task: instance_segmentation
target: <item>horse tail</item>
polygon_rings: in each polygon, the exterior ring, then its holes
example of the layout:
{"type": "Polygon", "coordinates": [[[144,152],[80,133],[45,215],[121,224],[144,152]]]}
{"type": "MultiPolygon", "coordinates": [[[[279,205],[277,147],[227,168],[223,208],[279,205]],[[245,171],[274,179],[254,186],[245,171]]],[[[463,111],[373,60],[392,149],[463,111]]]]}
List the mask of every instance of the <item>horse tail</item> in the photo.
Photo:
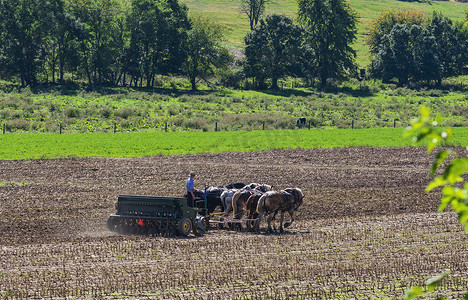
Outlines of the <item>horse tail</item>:
{"type": "Polygon", "coordinates": [[[257,206],[256,210],[258,214],[261,214],[266,211],[265,203],[266,195],[266,194],[265,194],[261,196],[257,204],[257,206]]]}
{"type": "Polygon", "coordinates": [[[251,199],[250,198],[254,195],[252,195],[246,200],[248,201],[243,202],[242,205],[242,210],[244,211],[248,211],[249,207],[249,204],[251,199]]]}
{"type": "Polygon", "coordinates": [[[241,193],[239,192],[241,191],[237,191],[232,197],[232,202],[233,216],[236,216],[238,212],[237,201],[239,198],[241,193]]]}

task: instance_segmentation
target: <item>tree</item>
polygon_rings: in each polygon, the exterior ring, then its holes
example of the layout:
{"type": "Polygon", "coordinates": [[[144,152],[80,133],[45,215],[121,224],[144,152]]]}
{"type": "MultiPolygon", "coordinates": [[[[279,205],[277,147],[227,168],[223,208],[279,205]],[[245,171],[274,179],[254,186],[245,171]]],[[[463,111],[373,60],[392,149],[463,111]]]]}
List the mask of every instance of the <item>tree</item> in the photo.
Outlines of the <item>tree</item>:
{"type": "Polygon", "coordinates": [[[270,0],[239,0],[241,1],[240,6],[240,11],[246,15],[248,16],[250,26],[250,30],[253,30],[255,25],[257,25],[260,18],[263,14],[265,10],[266,3],[270,2],[268,1],[270,0]]]}
{"type": "Polygon", "coordinates": [[[266,78],[272,78],[272,89],[278,88],[278,79],[287,75],[300,75],[301,71],[300,61],[301,47],[303,31],[300,25],[294,24],[292,19],[283,15],[272,14],[260,20],[260,24],[254,27],[254,29],[245,36],[244,39],[246,45],[245,52],[245,71],[248,76],[256,78],[258,82],[263,83],[266,78]]]}
{"type": "Polygon", "coordinates": [[[439,13],[435,13],[433,18],[427,28],[417,25],[410,25],[402,23],[395,24],[391,31],[382,37],[378,48],[378,52],[374,57],[372,64],[372,72],[375,77],[388,81],[393,78],[397,78],[400,84],[405,84],[411,81],[415,82],[422,81],[426,81],[428,85],[433,79],[440,85],[442,78],[459,75],[463,73],[468,63],[468,53],[465,51],[468,47],[468,32],[461,22],[454,25],[450,19],[442,17],[439,13]]]}
{"type": "Polygon", "coordinates": [[[222,27],[206,18],[199,16],[192,18],[192,28],[188,33],[188,38],[185,47],[187,55],[187,59],[183,64],[183,69],[190,81],[192,90],[196,90],[197,78],[201,77],[207,81],[204,77],[215,74],[216,70],[224,68],[228,65],[232,58],[227,48],[223,46],[223,32],[222,27]]]}
{"type": "Polygon", "coordinates": [[[442,77],[447,77],[461,75],[468,62],[468,54],[466,50],[468,47],[468,36],[464,35],[462,26],[453,25],[453,21],[446,17],[443,17],[441,13],[434,12],[433,17],[428,27],[429,30],[437,42],[437,51],[441,66],[442,77]]]}
{"type": "Polygon", "coordinates": [[[299,21],[302,25],[305,31],[305,42],[313,53],[313,58],[310,67],[313,71],[309,72],[319,78],[322,86],[324,87],[328,78],[338,77],[354,70],[354,61],[356,54],[355,50],[351,46],[356,38],[356,30],[357,16],[345,0],[299,0],[299,9],[298,13],[299,21]]]}
{"type": "Polygon", "coordinates": [[[413,63],[414,68],[411,73],[415,81],[426,81],[428,86],[432,80],[440,82],[442,77],[442,70],[439,58],[436,39],[427,29],[420,27],[422,26],[413,25],[411,29],[411,35],[413,38],[413,47],[412,51],[413,63]]]}
{"type": "Polygon", "coordinates": [[[122,7],[123,2],[118,0],[70,0],[70,5],[71,11],[79,24],[79,28],[78,33],[80,68],[82,72],[87,78],[90,85],[101,85],[105,83],[112,83],[113,72],[117,69],[119,64],[116,58],[120,57],[122,48],[121,29],[119,28],[121,16],[125,13],[122,7]]]}
{"type": "Polygon", "coordinates": [[[11,76],[19,75],[21,79],[21,86],[34,85],[37,81],[38,70],[43,63],[43,59],[41,56],[43,53],[43,43],[48,31],[48,25],[46,15],[50,6],[50,1],[28,0],[2,0],[0,3],[0,11],[1,45],[0,65],[3,74],[11,76]]]}
{"type": "Polygon", "coordinates": [[[380,74],[384,81],[387,82],[391,79],[396,77],[400,84],[406,84],[414,67],[411,46],[411,37],[410,30],[406,24],[396,24],[390,32],[390,33],[383,36],[379,51],[374,61],[373,67],[374,67],[375,74],[380,74]]]}
{"type": "Polygon", "coordinates": [[[70,12],[68,6],[64,0],[51,0],[48,12],[47,19],[49,23],[48,30],[48,34],[44,42],[44,46],[48,68],[52,76],[52,82],[55,83],[56,73],[58,67],[59,80],[62,85],[64,82],[64,76],[66,65],[72,65],[71,61],[73,57],[77,55],[77,35],[79,31],[79,25],[77,21],[70,12]]]}
{"type": "Polygon", "coordinates": [[[409,26],[414,25],[418,25],[424,27],[426,27],[429,22],[429,19],[423,11],[415,10],[390,9],[381,13],[377,19],[373,21],[367,30],[365,41],[369,46],[371,54],[377,54],[379,51],[379,47],[382,42],[383,36],[390,33],[390,32],[396,24],[405,24],[409,26]]]}
{"type": "Polygon", "coordinates": [[[156,74],[166,74],[179,71],[185,58],[184,43],[187,38],[187,32],[190,28],[190,25],[187,13],[187,7],[181,4],[176,0],[160,1],[162,0],[134,0],[132,3],[132,9],[129,20],[129,25],[131,34],[131,38],[128,56],[128,68],[135,79],[142,75],[147,79],[147,86],[153,86],[154,80],[156,74]]]}
{"type": "Polygon", "coordinates": [[[437,47],[435,39],[428,30],[418,25],[396,24],[390,32],[382,37],[382,41],[380,45],[379,50],[372,63],[373,75],[376,77],[382,78],[384,82],[389,82],[393,77],[398,79],[399,84],[405,84],[411,81],[427,80],[428,84],[431,80],[440,80],[441,76],[441,69],[437,53],[437,47]]]}

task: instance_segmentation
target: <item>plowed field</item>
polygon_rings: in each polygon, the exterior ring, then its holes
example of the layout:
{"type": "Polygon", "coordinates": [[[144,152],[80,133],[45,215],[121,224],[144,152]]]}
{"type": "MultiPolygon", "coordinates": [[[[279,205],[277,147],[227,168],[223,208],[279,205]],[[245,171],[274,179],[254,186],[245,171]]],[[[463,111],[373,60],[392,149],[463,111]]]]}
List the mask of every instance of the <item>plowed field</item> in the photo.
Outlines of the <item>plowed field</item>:
{"type": "Polygon", "coordinates": [[[451,298],[460,298],[461,291],[467,290],[468,237],[452,212],[436,213],[440,197],[438,191],[426,195],[424,188],[430,180],[428,172],[432,159],[423,148],[348,148],[340,149],[290,150],[134,158],[99,158],[15,161],[0,161],[0,298],[157,298],[218,299],[233,298],[388,299],[401,298],[406,289],[448,269],[452,271],[441,287],[441,293],[451,298]],[[190,170],[197,171],[196,188],[208,185],[222,185],[234,181],[267,183],[278,189],[295,186],[301,188],[306,196],[292,226],[283,234],[257,234],[215,229],[200,237],[178,238],[115,235],[106,229],[106,218],[114,211],[113,204],[119,194],[182,196],[187,175],[190,170]]]}

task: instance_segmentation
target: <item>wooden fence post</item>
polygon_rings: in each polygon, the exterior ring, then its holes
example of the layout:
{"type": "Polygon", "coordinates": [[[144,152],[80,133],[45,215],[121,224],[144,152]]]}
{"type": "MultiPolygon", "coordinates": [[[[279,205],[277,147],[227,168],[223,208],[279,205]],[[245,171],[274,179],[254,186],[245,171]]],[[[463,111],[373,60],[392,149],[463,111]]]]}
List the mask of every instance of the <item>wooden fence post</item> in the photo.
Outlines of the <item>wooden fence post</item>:
{"type": "Polygon", "coordinates": [[[114,133],[116,133],[116,123],[114,123],[114,133]]]}
{"type": "Polygon", "coordinates": [[[354,118],[352,121],[352,129],[354,129],[354,118]]]}
{"type": "Polygon", "coordinates": [[[219,123],[215,122],[215,132],[217,132],[218,128],[218,124],[219,123]]]}
{"type": "Polygon", "coordinates": [[[165,132],[167,132],[167,126],[168,126],[166,121],[165,126],[165,132]]]}
{"type": "Polygon", "coordinates": [[[396,128],[396,119],[394,119],[394,128],[396,128]]]}
{"type": "Polygon", "coordinates": [[[62,125],[60,122],[59,127],[59,134],[62,134],[62,125]]]}
{"type": "Polygon", "coordinates": [[[263,127],[263,130],[265,130],[265,122],[263,122],[263,126],[262,124],[263,127]]]}
{"type": "Polygon", "coordinates": [[[3,123],[3,134],[7,133],[6,132],[6,123],[3,123]]]}

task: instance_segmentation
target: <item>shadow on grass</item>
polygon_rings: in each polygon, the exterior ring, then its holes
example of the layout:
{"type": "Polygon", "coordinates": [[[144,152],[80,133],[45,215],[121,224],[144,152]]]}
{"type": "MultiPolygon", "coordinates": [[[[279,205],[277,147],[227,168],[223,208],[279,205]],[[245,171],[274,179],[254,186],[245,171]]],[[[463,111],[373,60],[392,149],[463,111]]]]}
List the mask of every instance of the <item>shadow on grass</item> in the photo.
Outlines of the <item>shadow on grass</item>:
{"type": "MultiPolygon", "coordinates": [[[[151,94],[157,94],[166,95],[174,97],[178,97],[184,95],[195,95],[200,96],[212,94],[223,93],[222,91],[213,89],[211,90],[195,90],[197,91],[179,89],[165,88],[132,87],[100,86],[94,86],[75,84],[66,84],[62,85],[54,84],[40,84],[24,88],[18,85],[10,84],[2,84],[0,88],[3,92],[21,92],[29,89],[33,94],[44,93],[57,93],[61,95],[73,96],[85,92],[94,92],[104,95],[127,94],[136,91],[151,94]]],[[[225,94],[229,94],[228,92],[224,92],[225,94]]]]}
{"type": "Polygon", "coordinates": [[[306,91],[302,90],[293,89],[275,90],[260,90],[258,91],[270,95],[287,97],[296,96],[300,96],[305,97],[318,94],[316,93],[345,94],[354,97],[371,97],[375,95],[375,93],[371,92],[370,88],[367,86],[360,87],[356,89],[349,87],[328,86],[322,89],[310,89],[306,91]]]}
{"type": "Polygon", "coordinates": [[[427,0],[397,0],[401,2],[406,2],[410,3],[415,2],[413,3],[427,4],[432,5],[431,1],[427,0]]]}
{"type": "MultiPolygon", "coordinates": [[[[215,95],[221,97],[229,97],[235,94],[237,90],[226,89],[222,88],[206,90],[198,90],[194,91],[190,90],[169,88],[126,87],[106,86],[93,86],[75,83],[61,85],[57,84],[40,84],[33,86],[24,88],[17,84],[12,83],[2,82],[0,85],[0,90],[6,93],[16,92],[20,93],[27,90],[34,94],[41,93],[57,93],[63,95],[73,96],[86,92],[94,92],[105,95],[127,94],[133,92],[139,92],[151,94],[159,94],[174,97],[179,97],[183,95],[190,96],[198,96],[215,95]]],[[[319,94],[317,93],[344,94],[354,97],[371,97],[378,93],[373,91],[371,87],[364,82],[358,86],[339,86],[331,84],[323,88],[312,87],[303,89],[275,89],[253,90],[243,90],[246,91],[254,91],[273,96],[287,97],[298,96],[305,97],[319,94]]],[[[411,89],[416,90],[427,88],[444,91],[456,91],[463,92],[468,90],[468,85],[461,83],[444,80],[441,86],[435,86],[419,84],[414,84],[407,87],[411,89]]]]}

